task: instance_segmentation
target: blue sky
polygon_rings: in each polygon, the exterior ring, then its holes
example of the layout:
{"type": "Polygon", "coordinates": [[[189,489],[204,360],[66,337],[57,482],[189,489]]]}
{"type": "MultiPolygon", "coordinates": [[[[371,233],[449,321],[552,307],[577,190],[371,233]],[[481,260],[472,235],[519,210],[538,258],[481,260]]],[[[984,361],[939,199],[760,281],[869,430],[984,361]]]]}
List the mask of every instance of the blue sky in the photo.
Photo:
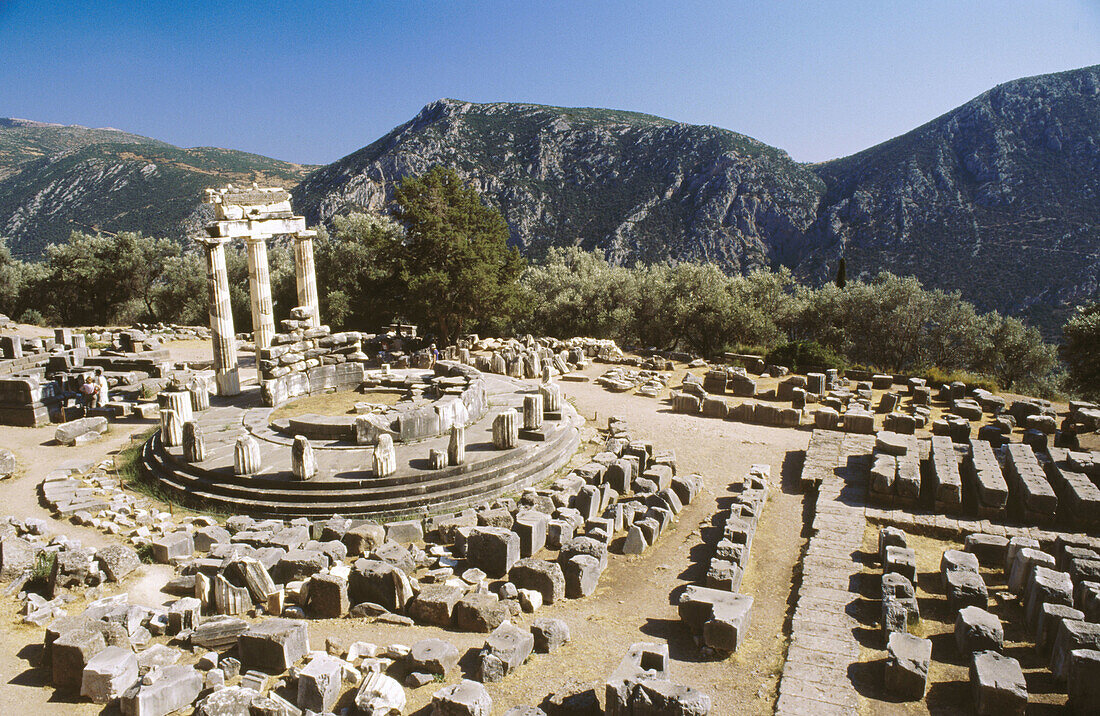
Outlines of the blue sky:
{"type": "Polygon", "coordinates": [[[0,115],[122,129],[184,146],[223,146],[305,163],[327,163],[368,144],[439,97],[627,109],[738,131],[787,150],[797,161],[818,161],[858,151],[924,123],[998,83],[1020,77],[1100,63],[1100,0],[863,2],[613,2],[431,1],[362,2],[177,2],[40,2],[0,0],[0,115]]]}

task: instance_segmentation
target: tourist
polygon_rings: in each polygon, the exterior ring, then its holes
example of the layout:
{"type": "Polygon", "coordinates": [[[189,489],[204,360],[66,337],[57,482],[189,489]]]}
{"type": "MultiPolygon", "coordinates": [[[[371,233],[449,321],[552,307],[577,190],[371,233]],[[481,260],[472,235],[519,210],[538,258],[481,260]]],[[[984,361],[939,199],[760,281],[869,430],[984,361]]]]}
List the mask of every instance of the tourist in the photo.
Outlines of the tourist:
{"type": "Polygon", "coordinates": [[[96,393],[97,401],[96,405],[100,408],[105,408],[109,400],[109,385],[106,377],[103,373],[102,367],[95,370],[97,389],[96,393]]]}
{"type": "Polygon", "coordinates": [[[80,387],[80,392],[83,406],[86,410],[96,406],[96,393],[98,389],[98,385],[91,375],[86,375],[80,387]]]}

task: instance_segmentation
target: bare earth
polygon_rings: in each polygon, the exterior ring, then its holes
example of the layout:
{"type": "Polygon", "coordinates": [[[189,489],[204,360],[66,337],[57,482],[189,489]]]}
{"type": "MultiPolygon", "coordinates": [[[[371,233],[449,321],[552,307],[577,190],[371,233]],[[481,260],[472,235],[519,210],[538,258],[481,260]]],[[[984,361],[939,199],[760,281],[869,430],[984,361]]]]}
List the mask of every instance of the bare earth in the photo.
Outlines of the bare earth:
{"type": "MultiPolygon", "coordinates": [[[[671,413],[665,402],[626,394],[613,394],[591,383],[562,382],[564,392],[590,421],[585,430],[592,439],[612,414],[626,417],[635,436],[676,451],[679,472],[700,472],[707,489],[647,553],[636,558],[614,554],[595,594],[583,600],[569,600],[542,608],[535,616],[561,617],[569,623],[574,641],[553,655],[537,655],[502,683],[488,685],[497,714],[514,705],[536,705],[549,693],[602,683],[635,641],[669,641],[673,680],[701,689],[712,697],[714,714],[771,714],[779,675],[784,658],[794,569],[804,546],[802,496],[794,491],[810,431],[772,428],[671,413]],[[705,658],[679,623],[674,599],[685,584],[701,581],[716,538],[710,527],[716,513],[730,502],[730,485],[739,482],[753,463],[771,464],[774,484],[758,528],[742,591],[756,598],[749,634],[739,653],[724,659],[705,658]]],[[[129,443],[129,435],[146,430],[147,424],[116,425],[103,441],[77,449],[51,445],[53,428],[31,429],[0,427],[0,443],[16,451],[24,474],[0,484],[0,497],[8,514],[50,518],[37,500],[37,484],[52,467],[78,456],[100,460],[129,443]]],[[[13,599],[0,602],[0,674],[0,713],[100,713],[101,708],[90,704],[53,702],[53,690],[43,685],[43,674],[31,668],[43,630],[21,625],[13,599]]],[[[465,653],[481,647],[485,636],[432,628],[385,626],[346,619],[311,621],[311,644],[323,649],[326,639],[410,644],[427,636],[444,636],[465,653]]],[[[170,574],[165,567],[148,566],[120,588],[130,592],[132,603],[162,604],[172,599],[156,590],[170,574]]],[[[114,538],[64,522],[50,520],[51,530],[98,546],[114,538]]],[[[439,685],[408,691],[410,714],[425,706],[439,685]]],[[[181,348],[181,360],[202,360],[202,347],[172,344],[181,348]]],[[[467,653],[461,664],[467,678],[472,675],[472,653],[467,653]]],[[[607,366],[593,365],[585,374],[597,377],[607,366]]],[[[516,621],[527,626],[534,616],[525,614],[516,621]]],[[[349,691],[341,705],[349,705],[355,691],[349,691]]]]}

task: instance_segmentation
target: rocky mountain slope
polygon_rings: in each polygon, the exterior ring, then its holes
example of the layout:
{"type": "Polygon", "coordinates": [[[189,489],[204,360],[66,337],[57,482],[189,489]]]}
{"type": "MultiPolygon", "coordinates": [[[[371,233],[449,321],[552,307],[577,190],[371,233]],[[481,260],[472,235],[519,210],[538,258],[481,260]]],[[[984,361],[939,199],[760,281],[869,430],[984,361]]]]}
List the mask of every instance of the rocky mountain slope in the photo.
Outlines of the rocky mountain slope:
{"type": "Polygon", "coordinates": [[[958,290],[981,307],[1022,314],[1041,325],[1061,325],[1064,308],[1100,294],[1100,65],[1078,70],[1018,80],[1003,84],[913,131],[860,153],[813,167],[829,188],[821,204],[819,220],[810,233],[819,250],[798,262],[804,272],[825,279],[840,254],[846,257],[849,275],[885,270],[918,276],[926,285],[958,290]]]}
{"type": "Polygon", "coordinates": [[[47,244],[64,241],[72,230],[89,230],[93,225],[114,232],[129,230],[180,238],[195,234],[212,215],[202,202],[203,190],[234,182],[293,187],[311,168],[247,153],[215,148],[182,149],[156,140],[111,130],[33,123],[22,120],[4,120],[0,122],[0,236],[7,237],[15,255],[30,258],[38,256],[47,244]]]}
{"type": "Polygon", "coordinates": [[[550,246],[577,245],[605,250],[612,260],[626,263],[672,259],[710,260],[732,271],[743,271],[796,257],[800,240],[815,218],[815,206],[825,186],[814,174],[779,150],[729,130],[681,124],[648,115],[599,109],[573,109],[521,104],[475,104],[444,99],[426,106],[415,118],[363,149],[310,175],[295,191],[296,206],[312,221],[324,221],[355,206],[380,211],[391,197],[394,179],[444,163],[466,175],[491,203],[502,210],[512,230],[512,240],[528,255],[538,257],[550,246]]]}
{"type": "Polygon", "coordinates": [[[830,280],[840,256],[846,258],[849,276],[870,276],[882,269],[918,276],[926,285],[959,290],[981,308],[1020,314],[1048,328],[1058,325],[1067,306],[1100,294],[1100,66],[1008,82],[911,132],[849,157],[815,165],[795,163],[781,150],[724,129],[682,124],[644,114],[598,109],[571,109],[525,104],[479,104],[443,99],[426,106],[417,116],[361,150],[305,176],[305,167],[226,150],[184,149],[115,131],[50,127],[21,121],[0,122],[0,231],[21,255],[35,255],[47,242],[63,239],[75,221],[182,238],[202,225],[201,189],[230,181],[294,185],[295,206],[314,224],[355,208],[385,211],[396,181],[441,163],[458,169],[508,218],[514,243],[535,259],[553,245],[603,249],[612,261],[711,260],[730,272],[785,264],[812,281],[830,280]]]}

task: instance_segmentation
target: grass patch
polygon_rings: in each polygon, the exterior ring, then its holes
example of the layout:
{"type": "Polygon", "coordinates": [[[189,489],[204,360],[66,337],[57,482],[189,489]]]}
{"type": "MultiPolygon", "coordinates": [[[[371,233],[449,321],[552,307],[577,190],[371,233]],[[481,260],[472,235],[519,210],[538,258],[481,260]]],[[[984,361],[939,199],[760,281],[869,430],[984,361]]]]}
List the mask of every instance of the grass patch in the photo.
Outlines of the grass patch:
{"type": "Polygon", "coordinates": [[[150,437],[156,432],[157,428],[151,428],[143,433],[133,436],[130,445],[118,452],[114,459],[114,471],[125,488],[168,506],[170,512],[226,518],[234,513],[213,505],[202,505],[200,509],[193,509],[182,504],[159,484],[146,478],[140,466],[142,448],[150,437]]]}
{"type": "Polygon", "coordinates": [[[945,384],[955,382],[962,382],[966,384],[968,389],[981,388],[993,392],[1001,392],[995,379],[985,376],[961,370],[945,370],[934,366],[923,372],[922,377],[927,379],[930,384],[945,384]]]}
{"type": "Polygon", "coordinates": [[[273,410],[268,420],[273,421],[307,414],[334,415],[346,415],[353,412],[355,404],[364,402],[379,405],[394,406],[405,396],[405,391],[397,390],[388,390],[372,391],[365,394],[349,390],[298,398],[273,410]]]}

